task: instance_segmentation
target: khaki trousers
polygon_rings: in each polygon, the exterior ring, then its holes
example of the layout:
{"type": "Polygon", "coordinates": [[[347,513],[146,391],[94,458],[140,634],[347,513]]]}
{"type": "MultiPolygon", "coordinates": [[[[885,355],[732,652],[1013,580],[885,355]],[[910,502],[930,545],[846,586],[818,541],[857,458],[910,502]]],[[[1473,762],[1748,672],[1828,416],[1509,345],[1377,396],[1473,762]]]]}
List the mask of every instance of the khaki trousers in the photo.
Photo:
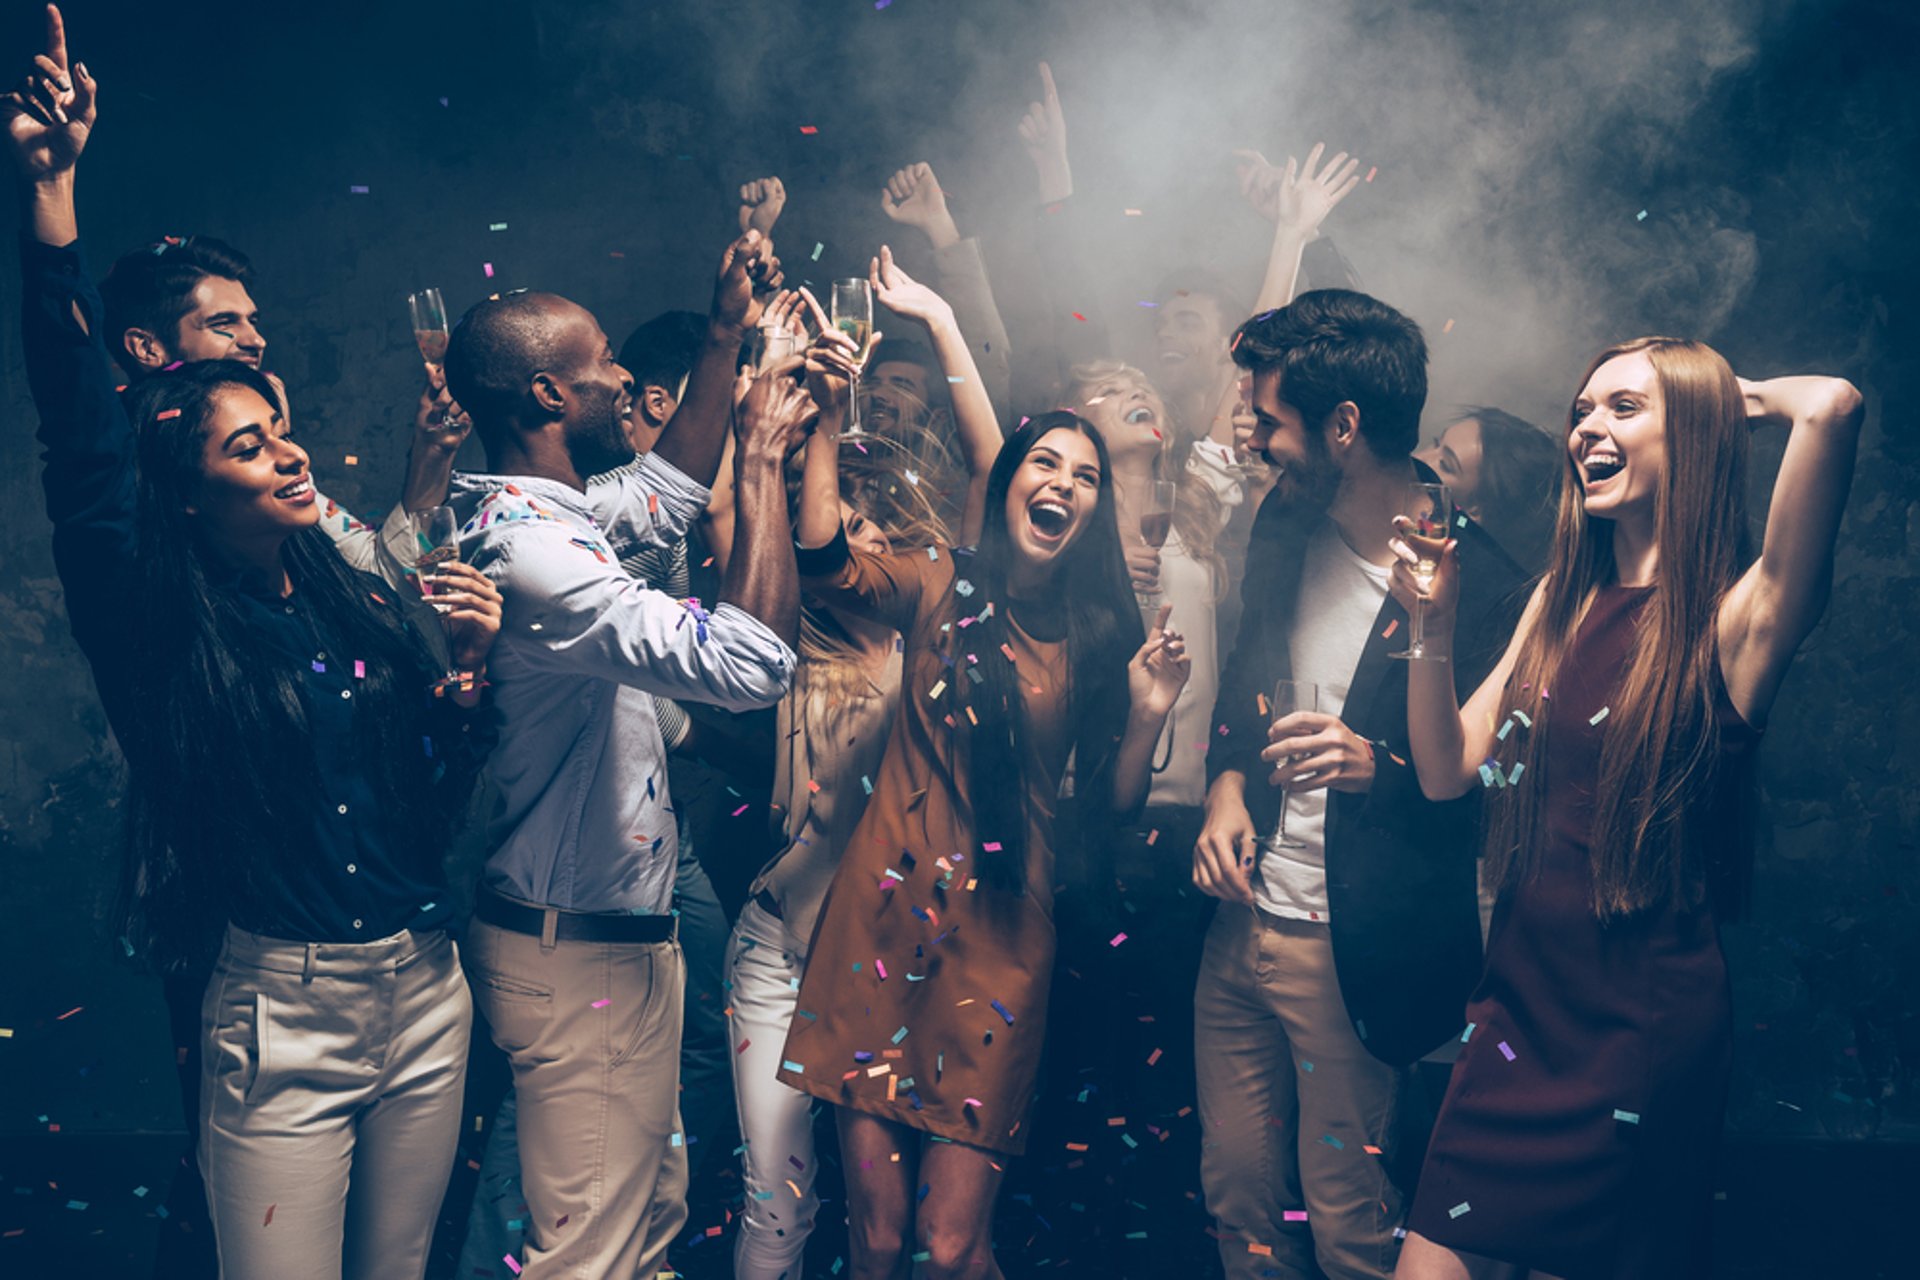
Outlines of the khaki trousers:
{"type": "Polygon", "coordinates": [[[1353,1031],[1338,986],[1327,925],[1277,917],[1233,903],[1222,903],[1207,937],[1195,994],[1196,1061],[1203,1132],[1202,1179],[1208,1210],[1215,1217],[1225,1275],[1309,1280],[1317,1267],[1331,1280],[1389,1277],[1395,1266],[1403,1207],[1401,1193],[1387,1177],[1401,1073],[1369,1055],[1353,1031]]]}
{"type": "Polygon", "coordinates": [[[458,1139],[472,1008],[455,945],[444,932],[402,933],[367,944],[298,943],[230,929],[204,998],[200,1157],[223,1276],[230,1280],[415,1280],[422,1275],[458,1139]]]}
{"type": "Polygon", "coordinates": [[[497,1044],[510,1057],[516,1095],[521,1184],[528,1208],[522,1280],[650,1279],[667,1267],[667,1249],[687,1219],[687,1154],[679,1120],[678,1079],[685,966],[678,943],[596,943],[539,939],[474,920],[467,948],[478,1000],[497,1044]]]}

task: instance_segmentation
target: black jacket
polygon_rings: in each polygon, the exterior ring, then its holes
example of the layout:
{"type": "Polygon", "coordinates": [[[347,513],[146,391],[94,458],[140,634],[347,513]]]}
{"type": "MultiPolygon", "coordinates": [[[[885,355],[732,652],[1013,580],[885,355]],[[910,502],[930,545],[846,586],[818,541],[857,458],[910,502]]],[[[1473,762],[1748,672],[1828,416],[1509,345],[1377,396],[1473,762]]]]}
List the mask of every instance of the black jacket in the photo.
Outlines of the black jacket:
{"type": "MultiPolygon", "coordinates": [[[[1412,766],[1407,727],[1407,663],[1387,656],[1405,648],[1409,623],[1405,609],[1389,595],[1377,616],[1357,665],[1341,717],[1351,730],[1375,745],[1375,779],[1366,794],[1329,790],[1325,851],[1332,944],[1342,995],[1358,1036],[1375,1057],[1398,1066],[1417,1060],[1461,1029],[1464,1006],[1479,975],[1482,961],[1477,905],[1478,796],[1438,804],[1424,799],[1412,766]]],[[[1326,517],[1321,512],[1289,510],[1270,495],[1254,520],[1242,589],[1244,611],[1238,635],[1223,670],[1208,758],[1209,785],[1225,770],[1245,773],[1248,808],[1257,832],[1270,832],[1279,816],[1279,792],[1265,781],[1272,768],[1259,760],[1271,720],[1260,712],[1261,700],[1290,670],[1289,643],[1307,543],[1326,517]]],[[[1452,666],[1456,689],[1464,702],[1498,661],[1525,602],[1527,581],[1518,566],[1478,526],[1467,520],[1455,528],[1462,576],[1452,666]]]]}

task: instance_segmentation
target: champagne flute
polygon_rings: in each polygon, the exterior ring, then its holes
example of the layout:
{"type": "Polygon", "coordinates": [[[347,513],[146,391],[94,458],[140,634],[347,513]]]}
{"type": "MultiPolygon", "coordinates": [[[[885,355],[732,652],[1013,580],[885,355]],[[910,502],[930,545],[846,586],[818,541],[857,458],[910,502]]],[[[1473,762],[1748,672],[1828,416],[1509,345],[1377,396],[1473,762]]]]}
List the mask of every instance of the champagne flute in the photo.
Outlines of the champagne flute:
{"type": "MultiPolygon", "coordinates": [[[[1275,682],[1270,710],[1274,722],[1294,712],[1318,710],[1318,686],[1315,682],[1281,679],[1275,682]]],[[[1269,850],[1305,847],[1305,842],[1286,833],[1288,794],[1284,785],[1281,789],[1281,800],[1279,816],[1274,832],[1261,843],[1269,850]]]]}
{"type": "MultiPolygon", "coordinates": [[[[1147,501],[1139,516],[1140,533],[1144,542],[1157,550],[1162,549],[1171,533],[1176,494],[1176,487],[1173,481],[1159,480],[1151,483],[1147,501]]],[[[1136,602],[1143,612],[1155,613],[1161,602],[1162,593],[1156,590],[1153,594],[1136,592],[1136,602]]]]}
{"type": "MultiPolygon", "coordinates": [[[[459,523],[453,508],[442,505],[411,513],[410,520],[416,545],[415,580],[423,596],[432,602],[433,588],[430,577],[440,566],[459,561],[459,523]]],[[[445,677],[441,683],[445,687],[458,688],[465,678],[464,674],[453,669],[450,636],[445,677]]]]}
{"type": "MultiPolygon", "coordinates": [[[[865,278],[850,278],[833,281],[830,302],[830,318],[835,328],[849,337],[856,346],[856,365],[863,368],[869,356],[873,333],[873,295],[870,281],[865,278]]],[[[855,436],[863,434],[861,407],[861,376],[856,370],[849,389],[850,401],[848,423],[844,434],[855,436]]]]}
{"type": "Polygon", "coordinates": [[[444,365],[451,331],[440,289],[429,287],[407,296],[415,339],[424,361],[437,367],[444,365]]]}
{"type": "Polygon", "coordinates": [[[1421,594],[1412,610],[1408,649],[1387,656],[1398,659],[1447,662],[1445,655],[1427,653],[1424,644],[1424,624],[1426,597],[1431,590],[1453,521],[1453,506],[1449,491],[1444,484],[1414,481],[1407,484],[1402,513],[1414,527],[1402,537],[1417,558],[1412,573],[1421,594]]]}

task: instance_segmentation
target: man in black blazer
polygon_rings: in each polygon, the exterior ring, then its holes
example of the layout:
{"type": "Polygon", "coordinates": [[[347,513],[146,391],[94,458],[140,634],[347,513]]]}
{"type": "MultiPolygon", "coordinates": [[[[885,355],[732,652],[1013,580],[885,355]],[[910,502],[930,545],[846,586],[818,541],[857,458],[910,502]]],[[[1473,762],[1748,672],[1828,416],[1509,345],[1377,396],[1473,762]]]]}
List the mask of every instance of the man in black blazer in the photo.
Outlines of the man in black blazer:
{"type": "MultiPolygon", "coordinates": [[[[1388,594],[1393,516],[1412,513],[1410,485],[1437,477],[1413,457],[1426,390],[1426,347],[1417,324],[1366,294],[1320,289],[1242,324],[1234,339],[1234,361],[1254,374],[1255,448],[1282,473],[1255,520],[1249,549],[1239,636],[1223,672],[1209,756],[1206,821],[1195,851],[1195,885],[1223,901],[1208,936],[1195,998],[1204,1185],[1228,1276],[1334,1277],[1389,1277],[1396,1262],[1402,1195],[1388,1175],[1403,1068],[1456,1034],[1482,959],[1476,899],[1477,802],[1427,802],[1411,769],[1406,726],[1408,615],[1388,594]],[[1319,708],[1289,713],[1269,703],[1280,678],[1313,683],[1319,708]],[[1285,797],[1289,846],[1271,842],[1285,797]]],[[[1475,524],[1457,523],[1463,587],[1452,673],[1464,698],[1492,668],[1524,602],[1522,572],[1475,524]]]]}

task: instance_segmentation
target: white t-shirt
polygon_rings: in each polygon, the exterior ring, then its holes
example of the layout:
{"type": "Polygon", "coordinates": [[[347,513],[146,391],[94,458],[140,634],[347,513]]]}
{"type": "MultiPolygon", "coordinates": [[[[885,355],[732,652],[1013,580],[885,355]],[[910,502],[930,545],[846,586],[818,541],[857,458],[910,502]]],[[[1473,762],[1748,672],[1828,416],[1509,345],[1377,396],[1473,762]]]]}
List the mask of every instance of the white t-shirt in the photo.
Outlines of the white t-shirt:
{"type": "MultiPolygon", "coordinates": [[[[1352,551],[1329,520],[1308,541],[1290,638],[1292,679],[1318,685],[1318,711],[1340,716],[1358,663],[1388,590],[1390,567],[1372,565],[1352,551]]],[[[1276,849],[1262,846],[1254,890],[1258,907],[1274,915],[1323,922],[1328,919],[1324,847],[1327,788],[1290,790],[1286,802],[1287,835],[1302,842],[1300,847],[1276,849]]],[[[1267,785],[1265,773],[1248,779],[1248,787],[1267,785]]]]}

